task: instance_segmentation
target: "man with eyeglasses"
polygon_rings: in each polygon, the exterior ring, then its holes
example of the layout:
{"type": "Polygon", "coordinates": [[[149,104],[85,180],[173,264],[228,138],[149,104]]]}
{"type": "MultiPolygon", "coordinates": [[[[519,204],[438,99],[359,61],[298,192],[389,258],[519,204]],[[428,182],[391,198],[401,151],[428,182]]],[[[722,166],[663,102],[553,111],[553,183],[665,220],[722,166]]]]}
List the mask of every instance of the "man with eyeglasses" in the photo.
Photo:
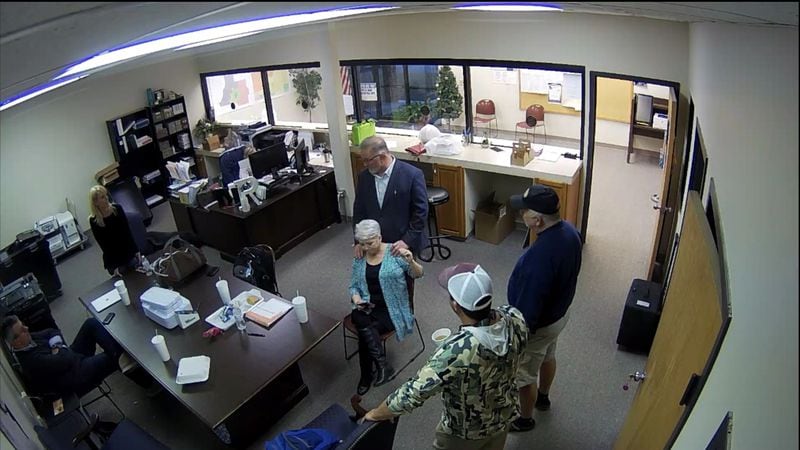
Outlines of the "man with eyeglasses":
{"type": "MultiPolygon", "coordinates": [[[[409,249],[417,256],[424,247],[428,237],[425,228],[428,215],[427,191],[424,176],[421,170],[392,156],[389,152],[385,140],[377,136],[370,136],[360,143],[360,155],[366,169],[359,174],[353,208],[353,224],[358,223],[365,219],[372,219],[379,222],[384,242],[391,244],[390,250],[392,255],[398,256],[402,249],[409,249]]],[[[361,248],[355,244],[354,253],[357,258],[363,257],[361,248]]]]}
{"type": "Polygon", "coordinates": [[[576,287],[581,264],[582,243],[578,231],[568,222],[561,220],[559,213],[559,200],[555,191],[547,186],[536,184],[527,189],[524,194],[510,196],[511,208],[521,210],[524,224],[537,234],[537,239],[518,260],[509,279],[507,291],[508,303],[522,311],[529,330],[529,340],[523,352],[517,377],[517,385],[519,389],[520,415],[511,425],[511,431],[517,432],[528,431],[534,429],[533,408],[544,412],[550,409],[549,390],[555,377],[556,367],[555,354],[557,339],[567,322],[576,287]]]}

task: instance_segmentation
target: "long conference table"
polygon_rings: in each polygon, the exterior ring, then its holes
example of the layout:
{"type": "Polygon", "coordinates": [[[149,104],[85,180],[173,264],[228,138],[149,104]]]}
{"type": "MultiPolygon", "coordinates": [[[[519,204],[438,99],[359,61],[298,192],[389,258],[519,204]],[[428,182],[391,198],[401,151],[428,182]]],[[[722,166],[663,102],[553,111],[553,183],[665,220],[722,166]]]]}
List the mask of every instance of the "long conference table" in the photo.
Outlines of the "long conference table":
{"type": "MultiPolygon", "coordinates": [[[[336,329],[340,322],[308,308],[308,323],[300,324],[293,308],[268,329],[248,320],[246,331],[266,335],[261,337],[239,332],[234,325],[218,337],[208,338],[201,336],[210,326],[203,320],[222,305],[214,283],[221,278],[228,281],[231,297],[255,287],[228,274],[208,277],[202,269],[176,290],[189,300],[201,319],[184,330],[179,326],[169,330],[146,317],[139,296],[150,287],[156,285],[155,278],[136,272],[125,274],[124,279],[132,303],[127,307],[120,301],[98,313],[90,303],[114,288],[114,283],[120,277],[113,277],[79,297],[84,306],[101,322],[110,311],[115,313],[114,319],[105,327],[122,347],[173,396],[216,433],[222,441],[235,447],[247,446],[309,393],[296,362],[336,329]],[[210,375],[206,382],[180,385],[175,382],[180,358],[200,355],[210,356],[210,375]],[[171,359],[163,363],[151,342],[156,330],[165,337],[171,359]]],[[[261,290],[265,300],[274,295],[261,290]]]]}

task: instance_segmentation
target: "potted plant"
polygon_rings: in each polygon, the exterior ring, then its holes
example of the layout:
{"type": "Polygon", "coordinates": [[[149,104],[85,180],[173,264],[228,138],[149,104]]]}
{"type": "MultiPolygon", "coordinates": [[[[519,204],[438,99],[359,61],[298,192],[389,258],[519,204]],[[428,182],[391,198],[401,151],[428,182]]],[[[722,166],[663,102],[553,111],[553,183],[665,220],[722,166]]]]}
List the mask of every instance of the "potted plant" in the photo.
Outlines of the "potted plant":
{"type": "Polygon", "coordinates": [[[297,94],[297,99],[296,104],[301,106],[303,110],[308,112],[309,116],[309,122],[311,122],[311,114],[313,109],[317,106],[320,99],[319,92],[321,85],[321,76],[316,70],[310,69],[291,69],[289,73],[292,79],[292,85],[297,94]]]}
{"type": "Polygon", "coordinates": [[[208,138],[215,135],[221,129],[215,121],[210,121],[202,117],[197,123],[193,134],[196,140],[202,143],[203,147],[210,150],[219,146],[219,139],[216,139],[217,145],[210,145],[208,138]]]}

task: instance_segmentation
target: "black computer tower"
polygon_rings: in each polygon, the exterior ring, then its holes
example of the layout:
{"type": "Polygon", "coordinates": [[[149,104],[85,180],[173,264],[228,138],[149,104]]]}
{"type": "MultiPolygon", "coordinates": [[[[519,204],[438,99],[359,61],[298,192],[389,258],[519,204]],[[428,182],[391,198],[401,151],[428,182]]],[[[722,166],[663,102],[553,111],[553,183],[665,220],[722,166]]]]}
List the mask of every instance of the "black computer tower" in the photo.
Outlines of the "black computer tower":
{"type": "Polygon", "coordinates": [[[637,352],[649,352],[656,332],[660,317],[662,285],[656,283],[639,279],[634,279],[627,296],[616,342],[622,349],[637,352]]]}

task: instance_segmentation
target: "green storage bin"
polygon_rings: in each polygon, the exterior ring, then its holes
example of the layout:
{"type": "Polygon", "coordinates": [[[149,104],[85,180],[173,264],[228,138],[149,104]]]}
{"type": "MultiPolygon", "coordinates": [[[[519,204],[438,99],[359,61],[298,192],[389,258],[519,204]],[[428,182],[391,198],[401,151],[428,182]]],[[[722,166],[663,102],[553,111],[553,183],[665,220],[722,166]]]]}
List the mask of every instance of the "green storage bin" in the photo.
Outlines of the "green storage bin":
{"type": "Polygon", "coordinates": [[[376,135],[376,128],[374,120],[370,119],[370,120],[359,123],[355,123],[352,127],[351,141],[353,145],[360,145],[361,142],[368,137],[376,135]]]}

